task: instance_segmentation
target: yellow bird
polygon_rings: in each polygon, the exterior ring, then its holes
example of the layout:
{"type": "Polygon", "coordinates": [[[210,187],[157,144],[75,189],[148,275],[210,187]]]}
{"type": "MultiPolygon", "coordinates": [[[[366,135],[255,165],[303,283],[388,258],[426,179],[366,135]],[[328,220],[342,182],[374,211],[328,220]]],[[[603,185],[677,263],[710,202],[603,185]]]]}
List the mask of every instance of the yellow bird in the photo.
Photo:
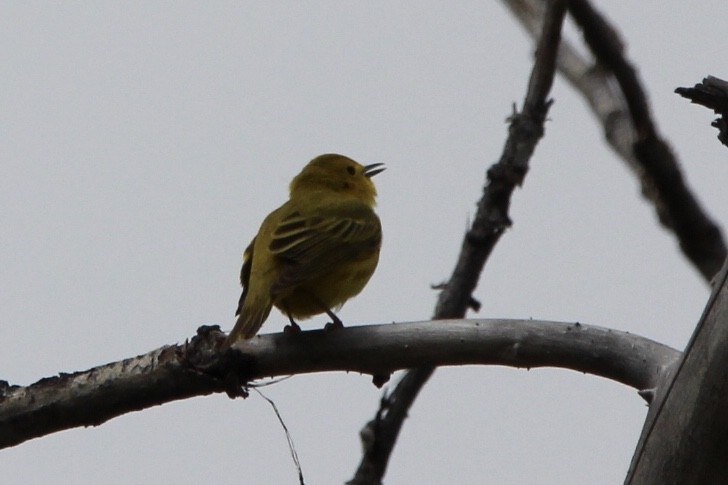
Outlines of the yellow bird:
{"type": "Polygon", "coordinates": [[[305,319],[325,312],[330,317],[334,327],[342,327],[342,322],[331,310],[339,308],[350,298],[360,293],[371,277],[378,263],[382,234],[380,221],[374,210],[376,189],[370,178],[384,170],[383,163],[362,165],[347,157],[336,154],[324,154],[310,161],[291,182],[289,200],[266,217],[257,233],[245,251],[240,278],[243,289],[236,314],[238,319],[226,342],[226,347],[240,339],[250,339],[257,333],[274,305],[290,319],[291,330],[300,331],[294,319],[305,319]]]}

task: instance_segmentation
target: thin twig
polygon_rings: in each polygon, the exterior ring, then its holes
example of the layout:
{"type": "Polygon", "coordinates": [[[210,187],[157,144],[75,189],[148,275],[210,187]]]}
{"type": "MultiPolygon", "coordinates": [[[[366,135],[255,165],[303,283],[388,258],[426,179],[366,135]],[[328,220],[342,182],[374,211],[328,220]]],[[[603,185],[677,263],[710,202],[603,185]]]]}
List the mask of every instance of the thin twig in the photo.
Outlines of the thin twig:
{"type": "Polygon", "coordinates": [[[256,387],[252,389],[261,396],[273,409],[279,422],[283,429],[289,448],[290,453],[298,474],[299,481],[300,485],[305,485],[302,468],[291,434],[280,413],[276,404],[256,387]]]}

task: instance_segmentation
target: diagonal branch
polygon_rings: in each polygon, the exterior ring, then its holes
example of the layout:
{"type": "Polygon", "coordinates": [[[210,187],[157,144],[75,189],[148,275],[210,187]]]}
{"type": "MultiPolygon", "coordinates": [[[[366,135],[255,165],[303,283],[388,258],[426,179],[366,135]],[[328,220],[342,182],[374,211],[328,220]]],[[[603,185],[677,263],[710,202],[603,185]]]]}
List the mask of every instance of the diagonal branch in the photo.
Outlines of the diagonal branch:
{"type": "MultiPolygon", "coordinates": [[[[585,40],[598,61],[593,65],[581,57],[566,41],[562,42],[559,53],[558,68],[575,89],[582,94],[603,126],[606,139],[617,153],[638,176],[644,196],[653,203],[661,223],[675,234],[685,255],[708,281],[720,270],[727,253],[721,230],[704,211],[683,178],[677,159],[666,142],[661,137],[651,116],[648,101],[636,72],[623,53],[623,45],[616,32],[599,13],[585,0],[575,0],[569,3],[570,12],[584,32],[585,40]]],[[[505,0],[506,5],[533,36],[539,35],[544,8],[544,0],[505,0]]]]}
{"type": "Polygon", "coordinates": [[[526,320],[481,320],[432,321],[344,328],[336,332],[310,331],[297,335],[271,334],[235,344],[230,352],[221,355],[218,348],[226,336],[215,327],[202,327],[189,344],[166,346],[143,355],[80,372],[43,379],[27,387],[11,386],[0,380],[0,448],[13,446],[30,439],[78,426],[95,426],[122,414],[189,397],[226,392],[228,386],[223,377],[234,374],[243,382],[266,377],[332,371],[358,372],[377,375],[415,366],[464,365],[468,364],[503,365],[522,368],[561,367],[608,378],[642,391],[655,387],[661,374],[680,356],[680,352],[640,336],[594,326],[526,320]]]}
{"type": "Polygon", "coordinates": [[[669,145],[659,134],[651,116],[647,98],[636,72],[624,54],[621,41],[615,31],[587,0],[570,0],[569,10],[576,23],[582,27],[586,42],[599,62],[613,73],[624,95],[631,117],[636,137],[633,149],[636,158],[642,168],[643,190],[654,203],[661,223],[674,232],[685,255],[694,262],[707,281],[711,279],[720,271],[726,256],[726,248],[719,228],[703,211],[684,180],[676,158],[669,145]]]}
{"type": "MultiPolygon", "coordinates": [[[[506,228],[511,225],[508,213],[510,198],[516,186],[522,184],[528,170],[528,163],[538,141],[543,135],[543,126],[551,102],[546,100],[554,77],[556,56],[565,9],[565,1],[555,0],[550,2],[544,21],[543,34],[538,45],[535,64],[531,74],[522,112],[512,114],[509,134],[500,160],[488,170],[483,196],[480,200],[473,223],[463,242],[459,258],[450,280],[440,294],[434,315],[434,319],[459,318],[465,315],[484,264],[506,228]]],[[[408,411],[421,389],[435,370],[431,366],[409,370],[399,382],[394,390],[382,403],[375,419],[367,424],[360,434],[368,438],[364,441],[364,456],[350,484],[379,484],[386,470],[387,464],[408,411]]]]}
{"type": "MultiPolygon", "coordinates": [[[[561,39],[557,59],[557,70],[587,102],[594,115],[602,125],[605,137],[610,146],[627,164],[630,169],[638,173],[639,167],[632,150],[635,138],[625,101],[612,75],[602,67],[587,60],[577,51],[567,39],[561,39]]],[[[545,6],[544,0],[504,0],[504,4],[532,37],[537,40],[540,35],[545,6]]]]}

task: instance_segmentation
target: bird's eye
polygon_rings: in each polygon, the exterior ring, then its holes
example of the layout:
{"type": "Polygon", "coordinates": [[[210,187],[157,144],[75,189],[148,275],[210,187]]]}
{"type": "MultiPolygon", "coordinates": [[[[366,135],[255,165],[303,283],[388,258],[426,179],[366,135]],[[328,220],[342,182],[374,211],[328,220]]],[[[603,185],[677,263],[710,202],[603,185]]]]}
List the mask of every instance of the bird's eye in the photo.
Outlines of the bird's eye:
{"type": "Polygon", "coordinates": [[[355,175],[356,171],[354,167],[352,166],[347,166],[346,168],[347,172],[351,175],[355,175]]]}

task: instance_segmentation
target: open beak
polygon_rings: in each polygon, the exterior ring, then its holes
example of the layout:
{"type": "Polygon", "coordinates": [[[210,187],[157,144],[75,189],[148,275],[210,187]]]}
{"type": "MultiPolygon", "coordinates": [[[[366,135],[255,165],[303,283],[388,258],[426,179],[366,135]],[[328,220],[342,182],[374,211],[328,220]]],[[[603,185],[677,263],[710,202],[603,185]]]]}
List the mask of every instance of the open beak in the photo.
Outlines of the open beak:
{"type": "Polygon", "coordinates": [[[375,164],[364,165],[364,175],[370,178],[384,171],[386,168],[383,163],[373,163],[375,164]]]}

